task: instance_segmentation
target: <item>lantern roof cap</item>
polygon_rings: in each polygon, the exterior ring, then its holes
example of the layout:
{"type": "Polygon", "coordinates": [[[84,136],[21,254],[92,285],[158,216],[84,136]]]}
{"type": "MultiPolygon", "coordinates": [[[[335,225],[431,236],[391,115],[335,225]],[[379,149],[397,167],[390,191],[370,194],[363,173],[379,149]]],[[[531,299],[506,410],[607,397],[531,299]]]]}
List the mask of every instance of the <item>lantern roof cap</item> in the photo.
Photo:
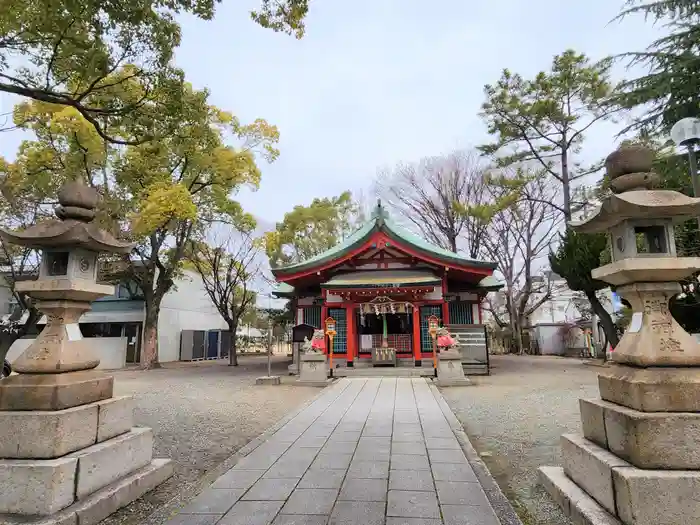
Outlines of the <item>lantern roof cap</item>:
{"type": "Polygon", "coordinates": [[[571,227],[578,232],[587,233],[593,233],[604,232],[628,219],[653,220],[671,219],[675,222],[680,222],[700,215],[700,198],[693,198],[673,190],[636,190],[608,196],[595,211],[592,216],[578,222],[570,222],[571,227]]]}
{"type": "Polygon", "coordinates": [[[133,248],[134,244],[118,240],[93,221],[95,217],[95,208],[99,200],[99,196],[96,190],[83,184],[80,180],[67,182],[59,192],[58,197],[59,204],[55,210],[56,218],[41,222],[19,231],[11,231],[0,229],[0,238],[7,243],[39,249],[50,248],[82,248],[96,252],[129,253],[133,248]]]}

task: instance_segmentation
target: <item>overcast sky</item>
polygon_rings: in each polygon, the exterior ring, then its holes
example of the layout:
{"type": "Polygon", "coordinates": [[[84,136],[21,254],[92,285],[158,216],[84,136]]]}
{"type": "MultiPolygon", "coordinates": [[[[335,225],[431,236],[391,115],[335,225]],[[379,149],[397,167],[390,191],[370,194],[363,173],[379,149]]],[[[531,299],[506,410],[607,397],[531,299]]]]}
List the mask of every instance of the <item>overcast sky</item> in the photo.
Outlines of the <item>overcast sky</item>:
{"type": "MultiPolygon", "coordinates": [[[[187,19],[183,25],[184,39],[176,59],[196,86],[210,88],[213,102],[248,119],[262,117],[279,126],[281,133],[281,157],[272,165],[264,165],[260,191],[242,196],[245,206],[266,221],[277,221],[296,204],[309,203],[314,197],[335,195],[346,189],[368,189],[378,168],[482,143],[486,138],[485,127],[478,116],[484,84],[495,82],[504,67],[528,77],[549,66],[554,55],[572,47],[597,59],[623,51],[644,49],[656,32],[652,26],[640,18],[609,24],[622,5],[621,0],[431,0],[312,0],[306,36],[300,41],[259,28],[248,19],[247,12],[259,0],[227,1],[220,6],[213,23],[187,19]]],[[[601,128],[589,139],[585,154],[596,160],[614,149],[614,127],[601,128]]]]}
{"type": "MultiPolygon", "coordinates": [[[[273,165],[264,165],[260,191],[240,195],[245,208],[270,225],[296,204],[309,203],[314,197],[335,195],[345,190],[368,190],[378,168],[479,144],[486,140],[485,128],[478,116],[484,84],[495,82],[505,67],[528,77],[549,66],[554,55],[572,47],[597,59],[611,54],[644,48],[656,33],[642,18],[607,25],[623,5],[621,0],[429,0],[312,0],[305,38],[301,41],[260,28],[249,19],[248,11],[258,5],[258,0],[226,0],[218,8],[215,20],[207,23],[188,17],[183,19],[183,42],[176,59],[196,87],[211,89],[211,102],[240,116],[243,121],[261,117],[279,126],[281,157],[273,165]]],[[[585,154],[593,161],[613,150],[614,127],[608,127],[589,137],[585,154]]],[[[0,154],[13,158],[20,135],[1,135],[0,154]]],[[[0,97],[0,111],[10,111],[13,99],[0,97]]]]}

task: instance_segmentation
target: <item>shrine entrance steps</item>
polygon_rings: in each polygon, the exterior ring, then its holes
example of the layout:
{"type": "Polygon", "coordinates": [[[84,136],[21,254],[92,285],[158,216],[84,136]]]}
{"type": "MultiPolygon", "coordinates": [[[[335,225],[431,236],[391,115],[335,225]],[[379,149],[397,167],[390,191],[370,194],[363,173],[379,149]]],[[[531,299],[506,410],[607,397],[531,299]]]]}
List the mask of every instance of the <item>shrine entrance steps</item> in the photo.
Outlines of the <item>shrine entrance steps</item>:
{"type": "Polygon", "coordinates": [[[353,368],[345,367],[339,367],[334,369],[333,377],[351,377],[355,378],[368,377],[434,377],[434,370],[431,363],[430,367],[423,366],[421,367],[407,367],[403,366],[393,367],[382,366],[370,367],[357,367],[353,368]]]}

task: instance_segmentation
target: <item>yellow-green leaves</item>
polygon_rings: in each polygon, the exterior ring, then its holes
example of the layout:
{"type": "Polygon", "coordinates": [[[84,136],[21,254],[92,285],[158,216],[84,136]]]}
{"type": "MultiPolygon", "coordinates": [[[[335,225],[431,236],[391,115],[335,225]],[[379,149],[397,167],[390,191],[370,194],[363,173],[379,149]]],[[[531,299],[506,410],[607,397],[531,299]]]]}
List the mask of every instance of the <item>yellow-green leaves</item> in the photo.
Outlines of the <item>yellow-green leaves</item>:
{"type": "Polygon", "coordinates": [[[308,11],[309,0],[262,0],[260,8],[251,13],[252,19],[263,27],[272,29],[277,32],[282,32],[293,35],[299,39],[303,37],[305,31],[304,20],[308,11]]]}
{"type": "Polygon", "coordinates": [[[291,212],[286,213],[282,222],[277,224],[275,231],[266,233],[264,240],[266,253],[273,267],[306,260],[333,247],[341,241],[344,236],[350,232],[358,214],[358,204],[353,200],[351,192],[347,191],[337,197],[320,199],[316,197],[309,206],[295,206],[291,212]]]}
{"type": "Polygon", "coordinates": [[[194,221],[197,216],[197,208],[192,200],[192,196],[186,187],[181,184],[170,184],[166,182],[158,182],[146,188],[141,197],[140,203],[134,214],[133,223],[133,231],[138,235],[147,235],[159,228],[167,227],[171,222],[194,221]]]}

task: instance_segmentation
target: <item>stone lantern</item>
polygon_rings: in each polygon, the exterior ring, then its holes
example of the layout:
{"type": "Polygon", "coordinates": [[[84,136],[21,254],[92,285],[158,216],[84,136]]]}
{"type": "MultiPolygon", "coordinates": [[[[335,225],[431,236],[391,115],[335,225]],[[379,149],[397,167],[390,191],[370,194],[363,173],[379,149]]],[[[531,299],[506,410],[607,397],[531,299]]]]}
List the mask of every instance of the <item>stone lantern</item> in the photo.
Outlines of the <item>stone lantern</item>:
{"type": "Polygon", "coordinates": [[[616,291],[630,303],[633,312],[630,325],[612,354],[612,365],[599,375],[599,390],[602,399],[580,400],[583,435],[564,435],[561,440],[563,468],[541,467],[542,483],[576,523],[623,523],[627,525],[671,525],[699,522],[700,516],[700,428],[700,344],[677,323],[669,311],[669,300],[682,290],[678,282],[700,269],[700,257],[677,257],[672,224],[700,216],[700,198],[692,198],[675,191],[650,189],[660,178],[651,170],[654,152],[642,146],[624,146],[607,157],[606,166],[614,194],[606,198],[593,216],[571,227],[582,233],[609,232],[612,262],[594,270],[591,276],[617,287],[616,291]]]}
{"type": "Polygon", "coordinates": [[[14,232],[0,230],[0,236],[5,242],[38,249],[42,254],[37,280],[16,283],[16,289],[30,296],[47,319],[47,324],[37,338],[12,365],[17,374],[0,381],[0,523],[31,523],[71,525],[96,523],[160,483],[173,472],[170,460],[152,460],[152,430],[147,428],[133,428],[132,397],[113,397],[113,377],[95,370],[100,361],[93,349],[96,340],[82,337],[78,322],[94,300],[114,293],[114,287],[97,283],[97,257],[100,252],[129,253],[134,245],[118,241],[93,222],[98,193],[79,182],[69,182],[59,193],[55,219],[37,224],[25,230],[14,232]]]}

